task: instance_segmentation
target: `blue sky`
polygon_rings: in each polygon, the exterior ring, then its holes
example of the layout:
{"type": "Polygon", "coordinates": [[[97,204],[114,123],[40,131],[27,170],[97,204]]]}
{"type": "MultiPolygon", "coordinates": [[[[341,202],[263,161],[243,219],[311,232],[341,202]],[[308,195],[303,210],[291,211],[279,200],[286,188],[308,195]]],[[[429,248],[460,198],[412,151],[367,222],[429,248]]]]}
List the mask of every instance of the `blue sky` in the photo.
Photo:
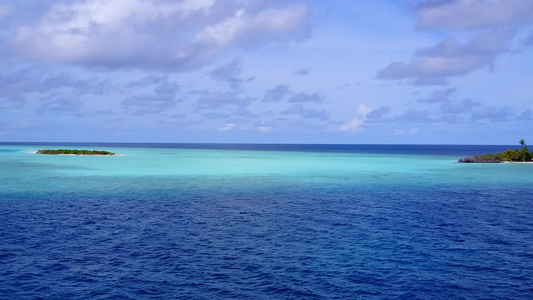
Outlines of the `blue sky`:
{"type": "Polygon", "coordinates": [[[519,139],[529,140],[533,131],[533,0],[371,0],[309,0],[93,0],[77,1],[3,0],[0,4],[0,141],[191,142],[304,143],[516,144],[519,139]]]}

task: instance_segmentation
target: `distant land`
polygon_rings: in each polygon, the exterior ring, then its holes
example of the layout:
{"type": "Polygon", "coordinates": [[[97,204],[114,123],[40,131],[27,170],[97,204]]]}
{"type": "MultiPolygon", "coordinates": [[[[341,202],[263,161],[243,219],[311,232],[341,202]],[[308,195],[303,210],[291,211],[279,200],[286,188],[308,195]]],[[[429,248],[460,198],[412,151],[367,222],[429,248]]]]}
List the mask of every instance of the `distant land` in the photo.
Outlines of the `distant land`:
{"type": "Polygon", "coordinates": [[[509,149],[503,152],[495,154],[485,154],[475,155],[472,157],[467,157],[459,159],[458,163],[491,163],[514,162],[532,162],[532,156],[529,152],[524,140],[520,140],[519,144],[523,145],[521,149],[509,149]]]}
{"type": "Polygon", "coordinates": [[[58,149],[52,150],[54,149],[39,149],[36,153],[36,154],[57,155],[106,155],[110,156],[115,155],[115,153],[106,151],[98,150],[88,150],[66,149],[58,149]]]}

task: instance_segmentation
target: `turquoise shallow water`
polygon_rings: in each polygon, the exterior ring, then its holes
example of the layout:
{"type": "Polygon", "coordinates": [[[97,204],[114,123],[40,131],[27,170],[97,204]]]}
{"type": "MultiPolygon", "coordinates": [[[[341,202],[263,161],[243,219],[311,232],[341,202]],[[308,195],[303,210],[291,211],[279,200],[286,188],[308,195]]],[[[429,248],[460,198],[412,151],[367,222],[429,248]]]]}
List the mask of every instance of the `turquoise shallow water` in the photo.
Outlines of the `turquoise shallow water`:
{"type": "Polygon", "coordinates": [[[396,298],[414,299],[443,298],[467,299],[484,298],[530,299],[533,295],[533,205],[533,164],[458,164],[457,158],[480,151],[493,152],[495,147],[377,146],[269,146],[201,147],[108,145],[101,148],[121,155],[112,157],[48,156],[30,153],[40,148],[65,148],[39,145],[0,145],[0,298],[128,298],[257,299],[287,298],[304,299],[396,298]]]}
{"type": "MultiPolygon", "coordinates": [[[[1,188],[5,191],[33,191],[38,192],[90,189],[91,181],[101,181],[119,179],[146,179],[163,178],[193,179],[198,184],[212,180],[236,180],[240,178],[246,181],[246,185],[254,189],[253,178],[259,186],[267,183],[284,185],[290,182],[308,184],[360,185],[365,186],[379,185],[383,186],[442,187],[462,186],[493,187],[526,186],[531,184],[531,165],[517,164],[457,164],[458,155],[433,155],[303,152],[185,149],[121,148],[104,148],[116,152],[119,156],[108,157],[94,156],[52,156],[31,154],[39,147],[33,146],[2,146],[0,160],[4,166],[0,172],[1,188]]],[[[142,183],[138,182],[135,187],[140,189],[142,183]]],[[[154,187],[150,182],[146,188],[154,187]]]]}

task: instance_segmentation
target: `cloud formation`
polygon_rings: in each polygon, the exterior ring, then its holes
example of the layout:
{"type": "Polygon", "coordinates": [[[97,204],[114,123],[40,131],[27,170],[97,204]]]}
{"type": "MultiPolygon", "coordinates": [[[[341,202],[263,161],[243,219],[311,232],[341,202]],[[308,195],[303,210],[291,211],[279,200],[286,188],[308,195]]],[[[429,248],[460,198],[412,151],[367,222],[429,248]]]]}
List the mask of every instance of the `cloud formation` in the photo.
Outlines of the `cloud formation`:
{"type": "Polygon", "coordinates": [[[454,88],[448,88],[444,90],[437,90],[433,91],[430,97],[423,99],[418,100],[419,103],[439,104],[439,109],[442,114],[458,114],[462,113],[471,112],[473,108],[481,106],[482,105],[470,99],[464,99],[460,101],[455,101],[453,96],[457,93],[457,88],[453,87],[454,88]]]}
{"type": "Polygon", "coordinates": [[[202,109],[215,109],[227,107],[244,107],[248,106],[253,99],[249,97],[241,98],[237,93],[229,92],[216,92],[204,91],[197,100],[196,103],[197,108],[202,109]]]}
{"type": "Polygon", "coordinates": [[[391,110],[392,109],[388,106],[383,106],[376,109],[372,110],[365,115],[367,121],[370,122],[377,122],[382,120],[384,116],[388,114],[391,110]]]}
{"type": "Polygon", "coordinates": [[[23,107],[26,101],[25,98],[19,95],[13,95],[11,96],[3,96],[5,97],[0,96],[0,110],[5,110],[18,109],[23,107]]]}
{"type": "Polygon", "coordinates": [[[291,96],[288,100],[289,102],[296,103],[314,102],[317,103],[323,102],[324,98],[318,93],[309,93],[301,92],[291,96]]]}
{"type": "Polygon", "coordinates": [[[532,0],[419,0],[397,1],[209,0],[0,0],[0,121],[13,130],[3,140],[55,139],[65,129],[82,136],[91,127],[95,135],[109,140],[209,141],[292,142],[352,142],[355,134],[359,142],[436,142],[501,143],[516,128],[530,131],[533,108],[528,98],[531,93],[531,50],[533,45],[532,0]],[[412,131],[417,137],[397,138],[393,132],[408,133],[412,131]],[[24,120],[36,130],[19,129],[24,120]],[[366,18],[354,18],[363,11],[366,18]],[[436,89],[429,85],[446,85],[436,89]],[[46,126],[33,126],[40,121],[46,126]]]}
{"type": "Polygon", "coordinates": [[[310,69],[300,69],[296,71],[295,70],[295,75],[300,76],[304,76],[308,75],[310,71],[308,70],[310,69]]]}
{"type": "Polygon", "coordinates": [[[305,109],[302,104],[295,104],[285,111],[282,114],[289,115],[293,114],[301,116],[303,118],[313,118],[318,119],[322,121],[325,121],[329,119],[329,113],[325,110],[321,110],[305,109]]]}
{"type": "Polygon", "coordinates": [[[372,109],[363,104],[360,104],[357,109],[357,115],[359,115],[350,121],[339,126],[338,131],[345,132],[351,132],[359,130],[365,122],[367,117],[372,111],[372,109]]]}
{"type": "Polygon", "coordinates": [[[62,97],[55,97],[51,99],[42,99],[43,104],[42,104],[37,108],[37,112],[41,113],[44,112],[53,112],[57,113],[72,112],[77,112],[82,108],[84,104],[82,100],[62,97]]]}
{"type": "Polygon", "coordinates": [[[458,114],[473,111],[471,110],[475,107],[481,106],[481,104],[475,102],[470,99],[465,99],[457,103],[454,103],[450,101],[446,101],[440,104],[439,108],[441,113],[446,114],[458,114]]]}
{"type": "Polygon", "coordinates": [[[231,131],[233,128],[234,130],[235,124],[233,123],[228,123],[218,129],[219,132],[224,132],[231,131]]]}
{"type": "MultiPolygon", "coordinates": [[[[242,61],[236,58],[226,64],[217,67],[208,73],[213,80],[228,83],[231,89],[238,90],[241,86],[241,85],[245,80],[241,79],[240,76],[242,72],[242,61]]],[[[253,78],[249,78],[248,80],[253,80],[253,78]]]]}
{"type": "Polygon", "coordinates": [[[431,95],[427,98],[421,99],[418,100],[419,103],[440,103],[445,102],[450,100],[450,97],[458,90],[455,88],[447,88],[449,89],[441,90],[437,90],[433,91],[431,95]]]}
{"type": "Polygon", "coordinates": [[[132,96],[125,99],[121,102],[122,107],[126,109],[126,111],[131,112],[136,115],[143,115],[158,114],[176,106],[177,101],[171,97],[160,97],[152,95],[142,95],[138,96],[132,96]]]}
{"type": "Polygon", "coordinates": [[[289,93],[290,86],[287,84],[279,84],[279,85],[267,90],[262,100],[262,102],[273,102],[282,101],[289,93]]]}
{"type": "Polygon", "coordinates": [[[270,119],[261,121],[254,124],[254,128],[258,131],[262,133],[266,133],[269,132],[276,126],[281,122],[285,120],[282,118],[276,118],[274,119],[270,119]]]}
{"type": "Polygon", "coordinates": [[[133,90],[135,94],[132,96],[127,97],[121,102],[121,106],[128,112],[138,115],[143,115],[158,114],[166,111],[176,106],[176,104],[181,101],[177,97],[182,86],[175,81],[169,80],[168,75],[151,74],[138,80],[129,82],[126,86],[128,89],[133,90]],[[151,92],[136,92],[138,88],[145,90],[151,87],[151,92]]]}
{"type": "Polygon", "coordinates": [[[506,106],[503,107],[487,106],[472,112],[471,116],[473,120],[488,120],[492,122],[500,122],[509,120],[509,118],[514,117],[514,113],[513,113],[512,109],[506,106]]]}
{"type": "Polygon", "coordinates": [[[422,2],[416,9],[417,23],[417,28],[425,30],[464,30],[491,29],[510,26],[518,26],[528,24],[533,24],[533,1],[527,0],[453,0],[437,1],[431,0],[422,2]]]}
{"type": "Polygon", "coordinates": [[[475,36],[467,43],[461,43],[452,38],[449,38],[431,47],[418,50],[415,54],[413,58],[409,63],[395,62],[377,72],[377,78],[389,80],[412,79],[417,85],[446,84],[450,77],[464,75],[479,69],[492,66],[496,57],[508,50],[508,45],[514,36],[514,31],[493,31],[486,33],[482,33],[475,36]]]}
{"type": "Polygon", "coordinates": [[[114,91],[117,89],[111,81],[104,77],[92,76],[88,78],[78,78],[72,74],[65,72],[55,72],[47,68],[37,67],[29,67],[12,70],[9,72],[0,73],[0,109],[33,109],[37,106],[39,112],[68,112],[70,107],[80,107],[78,102],[74,103],[66,99],[80,99],[84,96],[102,96],[114,91]]]}
{"type": "MultiPolygon", "coordinates": [[[[377,78],[389,80],[400,80],[407,79],[417,85],[432,85],[447,84],[451,78],[467,75],[471,72],[485,68],[493,69],[497,57],[510,50],[514,37],[519,35],[520,29],[533,24],[533,2],[529,0],[426,0],[417,4],[414,11],[417,22],[416,28],[420,30],[432,31],[445,37],[442,41],[433,46],[417,50],[409,63],[394,62],[376,72],[377,78]],[[458,32],[472,34],[469,41],[463,42],[455,36],[458,32]]],[[[523,46],[529,46],[529,37],[523,41],[523,46]]]]}
{"type": "Polygon", "coordinates": [[[474,108],[483,106],[482,105],[470,99],[465,99],[458,101],[454,98],[457,92],[457,88],[453,87],[442,90],[436,90],[431,93],[429,97],[420,99],[416,102],[419,103],[433,105],[437,110],[432,112],[424,110],[425,111],[419,111],[410,109],[403,115],[397,117],[398,120],[407,120],[409,119],[418,120],[424,123],[441,122],[456,124],[464,122],[468,114],[472,114],[474,108]]]}
{"type": "Polygon", "coordinates": [[[226,50],[236,47],[245,47],[266,45],[273,42],[288,42],[305,38],[310,31],[309,11],[306,5],[293,0],[273,8],[262,4],[263,0],[256,3],[234,0],[195,0],[173,1],[149,0],[88,0],[52,4],[42,18],[32,25],[20,26],[16,31],[12,46],[12,51],[19,56],[37,61],[54,62],[109,68],[118,68],[123,67],[145,69],[158,69],[180,71],[195,69],[210,63],[226,50]]]}

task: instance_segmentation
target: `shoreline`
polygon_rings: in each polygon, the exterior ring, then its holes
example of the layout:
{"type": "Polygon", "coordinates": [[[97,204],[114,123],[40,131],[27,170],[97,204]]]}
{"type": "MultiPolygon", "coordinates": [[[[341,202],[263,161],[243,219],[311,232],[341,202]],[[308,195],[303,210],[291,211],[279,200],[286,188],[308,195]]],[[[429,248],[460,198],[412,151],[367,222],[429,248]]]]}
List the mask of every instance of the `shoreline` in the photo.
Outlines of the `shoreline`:
{"type": "Polygon", "coordinates": [[[457,163],[464,164],[533,164],[533,161],[525,161],[527,162],[519,161],[501,161],[497,162],[491,161],[484,161],[466,162],[461,162],[461,161],[457,163]]]}

